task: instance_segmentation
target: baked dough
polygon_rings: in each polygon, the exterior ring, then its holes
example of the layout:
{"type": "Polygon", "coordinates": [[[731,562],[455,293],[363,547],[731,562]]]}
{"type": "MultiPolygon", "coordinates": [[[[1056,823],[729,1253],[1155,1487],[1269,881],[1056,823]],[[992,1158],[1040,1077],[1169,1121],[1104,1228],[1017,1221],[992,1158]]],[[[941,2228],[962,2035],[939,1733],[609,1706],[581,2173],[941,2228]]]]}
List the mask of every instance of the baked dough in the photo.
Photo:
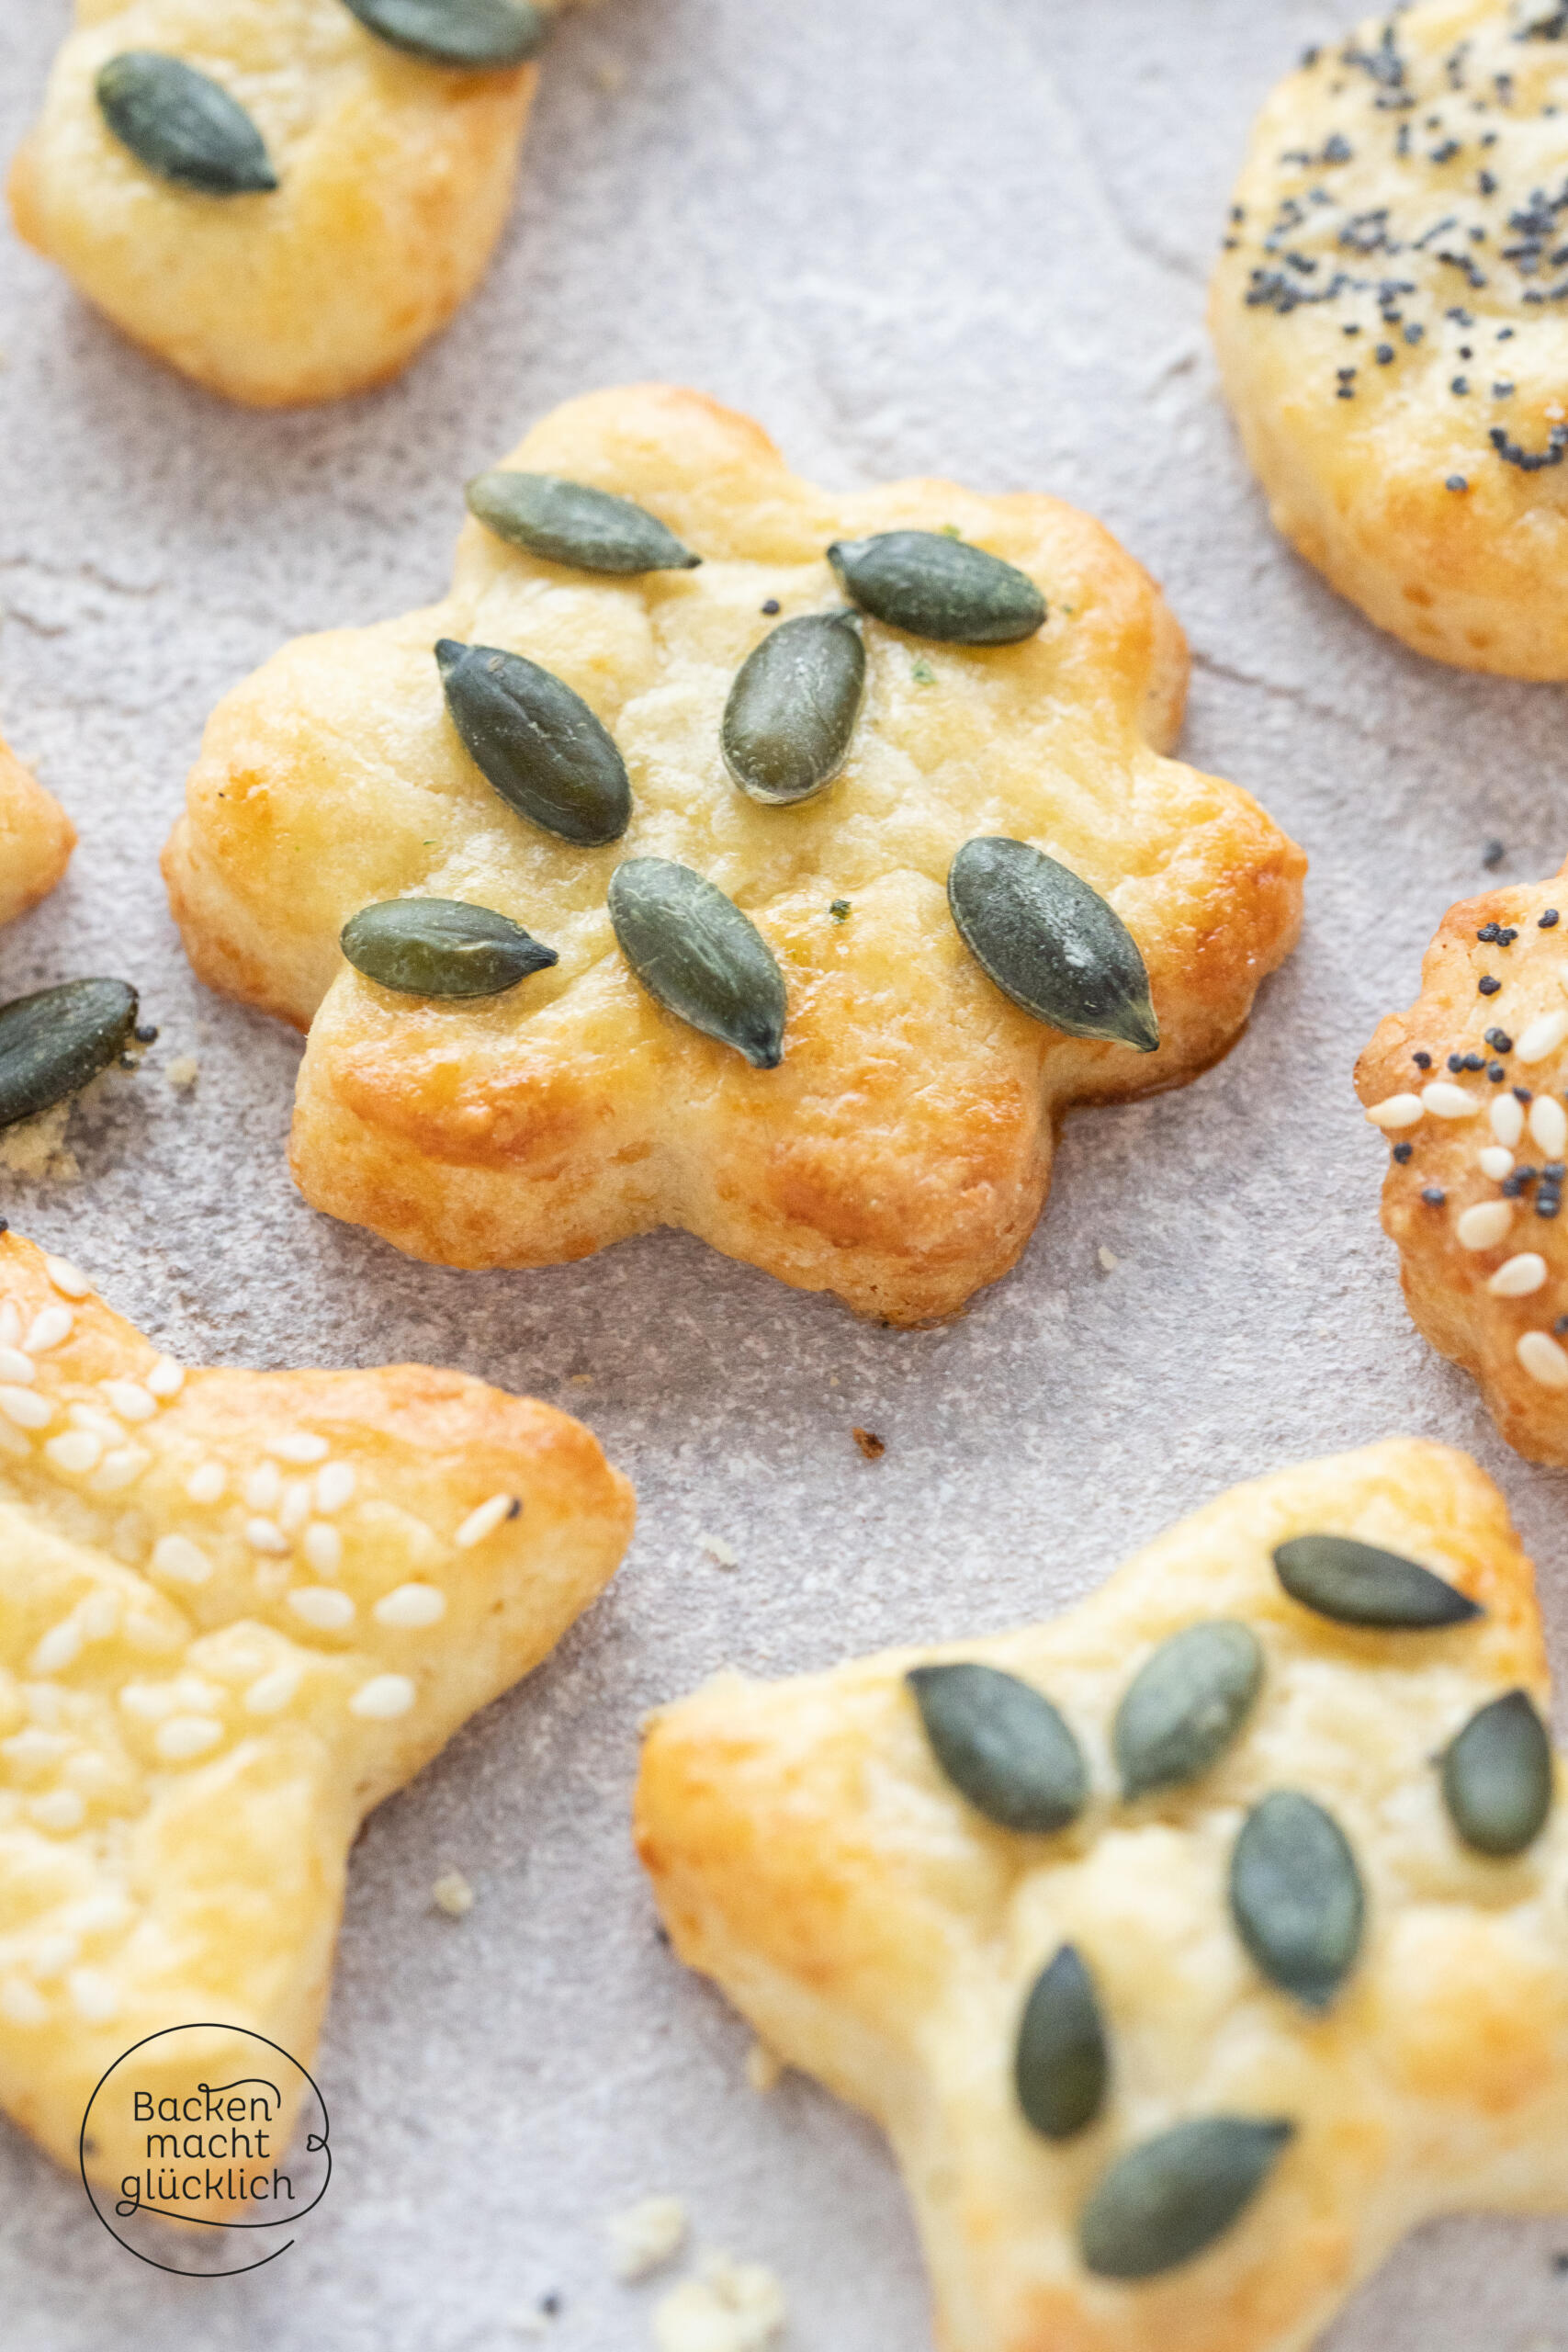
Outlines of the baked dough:
{"type": "Polygon", "coordinates": [[[197,382],[247,405],[268,407],[325,401],[363,390],[398,374],[467,299],[485,269],[506,215],[538,67],[468,73],[425,62],[369,33],[340,0],[77,0],[76,27],[58,53],[39,121],[14,160],[8,190],[17,230],[122,330],[197,382]],[[97,72],[115,55],[141,49],[173,54],[216,80],[245,107],[263,135],[280,184],[272,193],[219,198],[171,186],[150,172],[106,127],[94,94],[97,72]]]}
{"type": "Polygon", "coordinates": [[[614,580],[533,560],[469,521],[446,602],[381,627],[297,639],[227,697],[212,718],[164,868],[189,955],[207,982],[310,1029],[293,1127],[293,1168],[309,1200],[438,1263],[525,1266],[571,1259],[658,1225],[682,1225],[733,1256],[902,1324],[948,1313],[1019,1257],[1043,1204],[1061,1111],[1182,1083],[1228,1049],[1261,981],[1294,944],[1304,860],[1243,791],[1169,760],[1187,677],[1186,644],[1153,583],[1097,524],[1052,498],[986,497],[929,479],[833,497],[792,476],[757,425],[691,391],[646,387],[588,395],[547,417],[508,462],[615,491],[645,504],[704,558],[701,568],[614,580]],[[1032,574],[1051,600],[1048,626],[1025,644],[982,650],[923,644],[868,620],[869,692],[844,773],[816,800],[762,808],[731,785],[720,757],[720,718],[734,673],[773,619],[839,603],[824,551],[835,537],[947,524],[1032,574]],[[949,917],[943,882],[957,847],[988,831],[1020,835],[1050,851],[1110,899],[1144,952],[1164,1041],[1156,1055],[1066,1036],[1015,1010],[967,955],[949,917]],[[606,849],[576,848],[512,812],[471,763],[445,711],[432,645],[443,636],[524,652],[567,680],[614,733],[632,776],[631,831],[606,849]],[[694,866],[748,910],[783,966],[790,1001],[783,1068],[761,1071],[658,1009],[616,949],[604,902],[615,866],[647,852],[694,866]],[[344,967],[337,934],[360,907],[409,893],[473,899],[512,917],[559,953],[559,965],[505,995],[466,1005],[395,996],[344,967]]]}
{"type": "Polygon", "coordinates": [[[1417,650],[1461,666],[1529,679],[1568,678],[1568,327],[1562,187],[1568,181],[1568,21],[1553,0],[1424,0],[1322,47],[1276,89],[1258,118],[1213,282],[1210,315],[1224,383],[1278,528],[1376,624],[1417,650]]]}
{"type": "Polygon", "coordinates": [[[62,879],[76,840],[74,827],[57,803],[0,740],[0,923],[9,922],[50,893],[62,879]]]}
{"type": "Polygon", "coordinates": [[[652,1719],[637,1795],[637,1838],[677,1952],[723,1987],[771,2050],[878,2119],[891,2136],[923,2230],[943,2352],[1302,2352],[1404,2232],[1463,2207],[1532,2212],[1568,2206],[1568,1808],[1517,1861],[1484,1860],[1450,1828],[1430,1758],[1479,1706],[1518,1685],[1544,1705],[1548,1680],[1532,1575],[1494,1487],[1466,1457],[1426,1442],[1393,1441],[1242,1486],[1164,1535],[1056,1623],[931,1652],[895,1652],[778,1685],[728,1675],[652,1719]],[[1225,1914],[1224,1872],[1245,1807],[1286,1783],[1328,1804],[1350,1838],[1371,1899],[1361,1962],[1325,2018],[1303,2009],[1257,1974],[1225,1914]],[[1076,2252],[1076,2221],[1102,2170],[1128,2144],[1221,2109],[1294,2120],[1297,2135],[1249,2210],[1200,2258],[1138,2287],[1089,2275],[1076,2252]],[[1095,1793],[1077,1825],[1054,1838],[1022,1838],[988,1825],[938,1770],[903,1676],[935,1657],[981,1659],[1045,1689],[1089,1749],[1095,1793]],[[1237,1743],[1200,1781],[1125,1805],[1112,1798],[1107,1739],[1118,1699],[1154,1645],[1196,1620],[1220,1615],[1249,1623],[1268,1657],[1261,1700],[1237,1743]],[[1066,1939],[1093,1970],[1111,2036],[1111,2095],[1104,2115],[1078,2138],[1052,2144],[1025,2125],[1010,2078],[1019,2012],[1036,1973],[1066,1939]],[[1486,1616],[1438,1634],[1352,1632],[1288,1600],[1269,1565],[1272,1546],[1307,1532],[1337,1532],[1417,1558],[1484,1604],[1486,1616]]]}
{"type": "MultiPolygon", "coordinates": [[[[328,1990],[349,1846],[365,1814],[425,1766],[466,1719],[537,1664],[613,1575],[631,1532],[632,1493],[583,1428],[560,1413],[457,1374],[409,1365],[372,1371],[182,1371],[89,1293],[82,1276],[12,1235],[0,1241],[0,2108],[71,2165],[88,2098],[104,2070],[146,2034],[208,2018],[267,2036],[309,2067],[328,1990]],[[36,1366],[26,1384],[11,1350],[36,1366]]],[[[95,2114],[96,2173],[107,2183],[141,2171],[147,2153],[95,2114]]]]}
{"type": "Polygon", "coordinates": [[[1550,884],[1511,886],[1450,908],[1425,957],[1417,1001],[1382,1022],[1356,1067],[1357,1092],[1393,1149],[1382,1194],[1382,1227],[1399,1247],[1404,1295],[1414,1320],[1433,1345],[1474,1375],[1506,1440],[1531,1460],[1568,1465],[1568,1244],[1560,1205],[1568,1141],[1568,865],[1550,884]]]}

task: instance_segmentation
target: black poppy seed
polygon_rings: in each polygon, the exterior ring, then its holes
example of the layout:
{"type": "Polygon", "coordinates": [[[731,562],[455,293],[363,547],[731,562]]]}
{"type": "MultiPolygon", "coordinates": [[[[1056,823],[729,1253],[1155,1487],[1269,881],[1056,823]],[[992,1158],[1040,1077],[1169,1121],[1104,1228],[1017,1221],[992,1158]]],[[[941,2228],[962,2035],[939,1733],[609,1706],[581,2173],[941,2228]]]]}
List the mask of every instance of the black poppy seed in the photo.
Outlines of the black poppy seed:
{"type": "Polygon", "coordinates": [[[1488,1068],[1487,1074],[1489,1080],[1495,1084],[1503,1082],[1506,1076],[1506,1069],[1502,1063],[1494,1063],[1488,1068]]]}
{"type": "Polygon", "coordinates": [[[1477,929],[1475,935],[1478,941],[1483,943],[1490,943],[1498,937],[1500,927],[1495,921],[1491,921],[1477,929]]]}
{"type": "Polygon", "coordinates": [[[1537,1194],[1534,1204],[1535,1212],[1539,1218],[1554,1219],[1561,1213],[1562,1200],[1560,1192],[1541,1190],[1537,1194]]]}
{"type": "Polygon", "coordinates": [[[1483,195],[1488,196],[1495,192],[1497,183],[1491,173],[1483,169],[1479,175],[1479,190],[1483,195]]]}
{"type": "Polygon", "coordinates": [[[1440,1187],[1431,1186],[1423,1189],[1421,1198],[1425,1204],[1434,1207],[1442,1205],[1447,1198],[1444,1192],[1440,1187]]]}
{"type": "Polygon", "coordinates": [[[1303,51],[1300,62],[1303,70],[1310,70],[1318,62],[1321,52],[1320,48],[1314,45],[1307,48],[1303,51]]]}
{"type": "Polygon", "coordinates": [[[1502,982],[1492,975],[1483,975],[1478,982],[1478,991],[1484,997],[1490,997],[1501,991],[1502,982]]]}
{"type": "Polygon", "coordinates": [[[761,605],[761,610],[763,615],[770,616],[776,616],[782,609],[780,600],[770,597],[761,605]]]}
{"type": "Polygon", "coordinates": [[[1423,1069],[1430,1069],[1432,1062],[1432,1057],[1429,1053],[1424,1050],[1417,1050],[1412,1055],[1412,1059],[1417,1067],[1423,1069]]]}
{"type": "Polygon", "coordinates": [[[1568,1164],[1561,1161],[1544,1163],[1541,1171],[1543,1180],[1554,1187],[1560,1187],[1565,1176],[1568,1176],[1568,1164]]]}
{"type": "Polygon", "coordinates": [[[1467,345],[1459,347],[1458,356],[1462,359],[1468,361],[1473,356],[1472,347],[1467,345]]]}
{"type": "Polygon", "coordinates": [[[1450,380],[1450,392],[1456,396],[1466,396],[1469,391],[1468,379],[1461,374],[1450,380]]]}
{"type": "Polygon", "coordinates": [[[1523,1103],[1528,1105],[1533,1098],[1532,1091],[1523,1086],[1516,1085],[1510,1091],[1513,1096],[1523,1103]]]}
{"type": "Polygon", "coordinates": [[[1469,484],[1466,477],[1456,474],[1447,478],[1446,486],[1450,492],[1461,493],[1468,491],[1469,484]]]}
{"type": "Polygon", "coordinates": [[[156,1025],[150,1023],[138,1024],[133,1033],[137,1042],[144,1046],[149,1046],[157,1041],[159,1031],[156,1025]]]}
{"type": "Polygon", "coordinates": [[[1374,356],[1377,363],[1385,366],[1392,363],[1395,356],[1393,347],[1386,344],[1381,344],[1376,346],[1374,356]]]}
{"type": "MultiPolygon", "coordinates": [[[[1349,322],[1343,325],[1342,334],[1348,336],[1357,336],[1360,332],[1359,324],[1356,322],[1349,322]]],[[[1354,371],[1340,370],[1341,373],[1354,371]]]]}
{"type": "Polygon", "coordinates": [[[1519,935],[1517,927],[1505,926],[1500,928],[1497,936],[1497,944],[1505,947],[1511,946],[1519,935]]]}
{"type": "Polygon", "coordinates": [[[1516,389],[1512,381],[1495,381],[1492,387],[1493,397],[1501,399],[1510,397],[1516,389]]]}
{"type": "Polygon", "coordinates": [[[1494,838],[1488,841],[1484,845],[1481,860],[1483,868],[1490,870],[1495,869],[1503,861],[1506,854],[1506,847],[1501,840],[1494,838]]]}
{"type": "MultiPolygon", "coordinates": [[[[1561,2275],[1568,2275],[1568,2254],[1560,2254],[1554,2257],[1553,2267],[1561,2275]]],[[[1553,1327],[1554,1331],[1560,1335],[1568,1331],[1568,1315],[1563,1315],[1557,1317],[1553,1327]]]]}
{"type": "Polygon", "coordinates": [[[1538,920],[1538,927],[1544,929],[1555,927],[1560,920],[1559,911],[1554,908],[1548,908],[1538,920]]]}
{"type": "Polygon", "coordinates": [[[9,1220],[0,1216],[0,1234],[10,1230],[9,1220]]]}
{"type": "Polygon", "coordinates": [[[1233,222],[1240,223],[1245,218],[1245,208],[1239,204],[1233,204],[1230,209],[1230,217],[1233,222]]]}
{"type": "Polygon", "coordinates": [[[1404,1165],[1413,1157],[1414,1146],[1408,1142],[1400,1142],[1393,1148],[1393,1158],[1395,1162],[1404,1165]]]}
{"type": "Polygon", "coordinates": [[[1355,386],[1342,383],[1337,388],[1336,396],[1343,400],[1348,400],[1356,398],[1355,386]]]}
{"type": "Polygon", "coordinates": [[[1497,337],[1498,341],[1512,339],[1516,331],[1512,326],[1506,326],[1498,330],[1497,337]]]}
{"type": "Polygon", "coordinates": [[[1464,1061],[1462,1057],[1456,1053],[1451,1053],[1448,1057],[1448,1068],[1451,1074],[1460,1074],[1464,1069],[1464,1061]]]}
{"type": "Polygon", "coordinates": [[[1417,344],[1423,339],[1425,331],[1424,325],[1417,321],[1405,324],[1404,331],[1404,338],[1407,344],[1414,345],[1417,344]]]}
{"type": "Polygon", "coordinates": [[[1503,1196],[1509,1199],[1517,1198],[1525,1189],[1526,1180],[1516,1171],[1503,1180],[1500,1188],[1503,1196]]]}
{"type": "Polygon", "coordinates": [[[1342,380],[1353,379],[1358,371],[1357,368],[1353,365],[1340,367],[1337,371],[1337,377],[1342,380]]]}
{"type": "Polygon", "coordinates": [[[540,2301],[539,2310],[546,2317],[554,2318],[559,2315],[563,2308],[563,2300],[560,2294],[553,2292],[543,2297],[540,2301]]]}
{"type": "Polygon", "coordinates": [[[1500,1054],[1506,1054],[1512,1051],[1513,1040],[1502,1029],[1495,1027],[1485,1031],[1485,1042],[1500,1054]]]}
{"type": "Polygon", "coordinates": [[[1485,1067],[1485,1057],[1478,1053],[1469,1052],[1462,1058],[1462,1069],[1468,1072],[1478,1072],[1485,1067]]]}

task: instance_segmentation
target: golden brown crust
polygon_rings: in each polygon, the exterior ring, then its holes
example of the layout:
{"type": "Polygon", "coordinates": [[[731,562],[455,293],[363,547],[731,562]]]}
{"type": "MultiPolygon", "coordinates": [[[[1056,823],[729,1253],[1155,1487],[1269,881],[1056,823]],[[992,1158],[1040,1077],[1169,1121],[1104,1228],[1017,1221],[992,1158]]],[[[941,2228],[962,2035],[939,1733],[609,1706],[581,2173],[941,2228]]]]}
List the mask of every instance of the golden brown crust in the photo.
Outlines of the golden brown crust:
{"type": "Polygon", "coordinates": [[[1568,49],[1526,28],[1552,12],[1510,0],[1424,0],[1424,6],[1371,18],[1281,82],[1258,116],[1212,290],[1211,321],[1224,381],[1249,458],[1284,537],[1376,623],[1417,650],[1461,666],[1536,680],[1568,678],[1568,327],[1556,193],[1568,172],[1568,49]]]}
{"type": "Polygon", "coordinates": [[[59,805],[0,740],[0,923],[10,922],[49,894],[62,877],[76,840],[75,829],[59,805]]]}
{"type": "Polygon", "coordinates": [[[552,1263],[660,1224],[677,1224],[802,1287],[832,1289],[860,1310],[910,1323],[948,1312],[1013,1263],[1041,1212],[1061,1112],[1182,1083],[1226,1050],[1297,932],[1303,859],[1245,793],[1159,755],[1179,723],[1186,647],[1155,585],[1097,524],[1052,498],[981,496],[934,480],[834,498],[793,477],[756,424],[692,392],[650,386],[578,399],[539,424],[510,462],[595,483],[644,502],[705,558],[700,570],[614,582],[532,560],[469,522],[446,603],[377,628],[297,639],[215,712],[164,865],[177,922],[203,978],[310,1029],[293,1133],[295,1174],[312,1204],[370,1227],[412,1255],[461,1265],[552,1263]],[[718,722],[734,669],[765,632],[764,599],[808,611],[836,596],[823,550],[834,537],[950,523],[1032,574],[1048,592],[1051,623],[1027,644],[982,651],[924,646],[868,622],[870,693],[847,770],[820,799],[789,810],[758,808],[732,787],[718,758],[718,722]],[[947,916],[944,876],[959,844],[989,831],[1036,840],[1110,897],[1143,947],[1165,1041],[1156,1056],[1065,1037],[1018,1012],[972,964],[947,916]],[[445,714],[431,646],[442,635],[526,651],[578,689],[616,735],[634,783],[632,830],[609,849],[580,851],[513,816],[471,765],[445,714]],[[613,943],[604,890],[616,863],[643,853],[693,864],[747,908],[778,954],[791,998],[784,1067],[762,1073],[665,1015],[639,991],[613,943]],[[559,967],[503,997],[464,1006],[398,999],[345,968],[336,942],[344,921],[369,901],[419,892],[474,899],[512,914],[561,953],[559,967]]]}
{"type": "MultiPolygon", "coordinates": [[[[463,1721],[536,1665],[612,1576],[631,1533],[632,1493],[583,1428],[557,1411],[458,1374],[407,1364],[376,1371],[187,1372],[181,1382],[152,1344],[15,1234],[0,1238],[0,1344],[27,1347],[40,1311],[69,1308],[70,1331],[34,1339],[32,1396],[50,1408],[40,1427],[17,1427],[0,1386],[0,2107],[70,2165],[88,2098],[100,2074],[142,2036],[209,2017],[269,2037],[309,2067],[329,1984],[348,1848],[365,1814],[428,1763],[463,1721]],[[519,1498],[522,1510],[475,1533],[469,1515],[497,1496],[519,1498]]],[[[140,2165],[111,2127],[100,2132],[96,2171],[107,2181],[140,2165]]]]}
{"type": "Polygon", "coordinates": [[[1568,2101],[1568,1813],[1518,1862],[1488,1862],[1460,1845],[1447,1821],[1430,1759],[1477,1707],[1514,1686],[1548,1698],[1534,1578],[1495,1488],[1464,1455],[1398,1440],[1240,1487],[1156,1541],[1086,1602],[1053,1623],[926,1654],[902,1650],[774,1686],[727,1676],[653,1718],[637,1796],[637,1842],[678,1952],[721,1984],[771,2049],[880,2120],[891,2137],[919,2213],[945,2352],[1302,2352],[1404,2232],[1438,2211],[1561,2207],[1568,2101]],[[1090,2277],[1077,2254],[1076,2217],[1115,2154],[1189,2116],[1224,2111],[1292,2117],[1298,2134],[1264,2192],[1235,2228],[1196,2261],[1136,2288],[1090,2277]],[[1285,1784],[1329,1805],[1351,1838],[1370,1894],[1363,1960],[1326,2018],[1313,2018],[1257,1976],[1224,1913],[1226,1859],[1246,1806],[1285,1784]],[[945,1782],[924,1739],[903,1675],[931,1657],[981,1658],[1045,1688],[1086,1743],[1097,1792],[1080,1823],[1055,1838],[1019,1838],[987,1824],[945,1782]],[[1222,1615],[1250,1622],[1268,1654],[1264,1693],[1242,1739],[1200,1783],[1123,1805],[1110,1796],[1109,1731],[1119,1697],[1155,1644],[1196,1619],[1222,1615]],[[1018,2015],[1030,1983],[1064,1939],[1074,1942],[1095,1974],[1114,2053],[1108,2111],[1080,2138],[1054,2145],[1030,2132],[1010,2080],[1018,2015]],[[1272,1574],[1271,1547],[1305,1532],[1342,1532],[1418,1558],[1486,1605],[1483,1621],[1433,1636],[1355,1633],[1298,1609],[1272,1574]]]}

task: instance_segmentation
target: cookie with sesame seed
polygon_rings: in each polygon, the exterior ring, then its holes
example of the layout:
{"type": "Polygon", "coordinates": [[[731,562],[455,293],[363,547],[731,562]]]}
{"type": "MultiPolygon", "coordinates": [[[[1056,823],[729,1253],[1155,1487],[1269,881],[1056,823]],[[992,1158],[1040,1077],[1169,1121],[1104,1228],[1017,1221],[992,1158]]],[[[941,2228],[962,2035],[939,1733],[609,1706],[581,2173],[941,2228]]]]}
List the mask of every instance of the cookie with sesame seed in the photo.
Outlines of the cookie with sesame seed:
{"type": "Polygon", "coordinates": [[[1460,666],[1538,681],[1568,678],[1568,62],[1563,11],[1551,0],[1427,0],[1368,19],[1348,37],[1310,51],[1264,106],[1236,190],[1211,291],[1210,317],[1222,374],[1249,457],[1283,536],[1371,619],[1418,651],[1460,666]]]}
{"type": "Polygon", "coordinates": [[[1384,1018],[1356,1066],[1356,1085],[1368,1119],[1393,1146],[1382,1193],[1382,1225],[1400,1250],[1404,1290],[1414,1320],[1436,1348],[1473,1374],[1506,1439],[1526,1456],[1568,1465],[1568,1235],[1562,1219],[1568,1151],[1568,866],[1549,884],[1511,887],[1450,908],[1423,961],[1421,993],[1410,1008],[1384,1018]]]}
{"type": "MultiPolygon", "coordinates": [[[[141,2038],[205,2018],[269,2038],[308,2067],[327,1997],[349,1848],[367,1812],[423,1768],[465,1720],[536,1666],[613,1576],[631,1532],[632,1494],[585,1430],[561,1413],[459,1374],[411,1365],[363,1372],[186,1370],[106,1306],[77,1269],[10,1234],[0,1239],[0,2108],[73,2167],[87,2098],[104,2070],[141,2038]]],[[[137,2170],[143,2154],[104,2122],[91,2166],[107,2183],[137,2170]]]]}
{"type": "Polygon", "coordinates": [[[77,838],[70,820],[53,798],[0,740],[0,924],[11,921],[49,894],[62,879],[77,838]]]}

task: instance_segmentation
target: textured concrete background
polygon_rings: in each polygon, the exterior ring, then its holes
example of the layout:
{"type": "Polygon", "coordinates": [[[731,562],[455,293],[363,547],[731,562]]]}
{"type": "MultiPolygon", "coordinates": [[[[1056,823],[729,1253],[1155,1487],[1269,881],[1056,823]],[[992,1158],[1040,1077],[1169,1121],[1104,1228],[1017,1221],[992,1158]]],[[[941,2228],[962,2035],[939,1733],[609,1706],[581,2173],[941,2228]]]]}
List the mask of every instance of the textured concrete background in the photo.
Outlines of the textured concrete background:
{"type": "MultiPolygon", "coordinates": [[[[446,338],[389,392],[333,411],[257,418],[190,391],[96,324],[48,267],[0,237],[0,725],[75,815],[84,842],[63,890],[0,942],[0,992],[103,968],[135,978],[164,1040],[77,1136],[83,1181],[41,1192],[0,1179],[0,1205],[23,1230],[71,1251],[149,1331],[195,1361],[456,1363],[581,1411],[640,1488],[641,1533],[617,1585],[550,1662],[376,1817],[357,1850],[320,2073],[333,2116],[334,2188],[291,2254],[258,2278],[220,2284],[156,2278],[111,2245],[73,2184],[0,2125],[0,2336],[17,2352],[500,2351],[512,2312],[558,2293],[558,2352],[634,2352],[653,2295],[608,2279],[603,2218],[653,2189],[684,2194],[703,2244],[773,2263],[789,2290],[795,2352],[918,2352],[930,2342],[920,2271],[900,2191],[876,2133],[797,2078],[761,2100],[743,2082],[746,2032],[659,1944],[626,1830],[638,1713],[725,1663],[783,1673],[883,1644],[1000,1626],[1066,1602],[1165,1523],[1240,1477],[1401,1429],[1459,1442],[1501,1478],[1542,1568],[1560,1664],[1568,1665],[1564,1482],[1509,1456],[1460,1377],[1408,1327],[1375,1208],[1384,1148],[1357,1117],[1348,1073],[1378,1015],[1415,993],[1419,953],[1445,906],[1479,888],[1487,837],[1507,844],[1503,877],[1551,872],[1568,843],[1562,695],[1443,672],[1379,639],[1275,543],[1216,398],[1201,326],[1202,283],[1251,111],[1278,71],[1347,12],[1310,0],[613,0],[564,30],[548,64],[515,216],[493,276],[446,338]],[[912,1335],[869,1329],[671,1234],[544,1274],[468,1276],[418,1267],[300,1204],[283,1163],[297,1040],[193,985],[167,917],[154,864],[210,704],[288,633],[396,612],[442,590],[465,479],[564,395],[651,375],[686,379],[759,415],[801,469],[855,484],[919,469],[1065,492],[1103,517],[1163,581],[1194,645],[1188,755],[1253,787],[1312,854],[1307,938],[1230,1060],[1182,1094],[1071,1123],[1047,1216],[1021,1270],[949,1329],[912,1335]],[[428,1909],[430,1882],[456,1864],[480,1895],[460,1926],[428,1909]],[[160,1073],[187,1050],[202,1066],[192,1098],[160,1073]],[[725,1575],[698,1548],[710,1531],[741,1555],[725,1575]],[[875,1466],[850,1441],[856,1421],[887,1437],[875,1466]]],[[[1568,2220],[1555,2228],[1456,2221],[1412,2244],[1334,2333],[1334,2352],[1553,2352],[1568,2344],[1568,2220]]],[[[67,17],[64,0],[7,0],[0,17],[0,147],[15,143],[67,17]]]]}

